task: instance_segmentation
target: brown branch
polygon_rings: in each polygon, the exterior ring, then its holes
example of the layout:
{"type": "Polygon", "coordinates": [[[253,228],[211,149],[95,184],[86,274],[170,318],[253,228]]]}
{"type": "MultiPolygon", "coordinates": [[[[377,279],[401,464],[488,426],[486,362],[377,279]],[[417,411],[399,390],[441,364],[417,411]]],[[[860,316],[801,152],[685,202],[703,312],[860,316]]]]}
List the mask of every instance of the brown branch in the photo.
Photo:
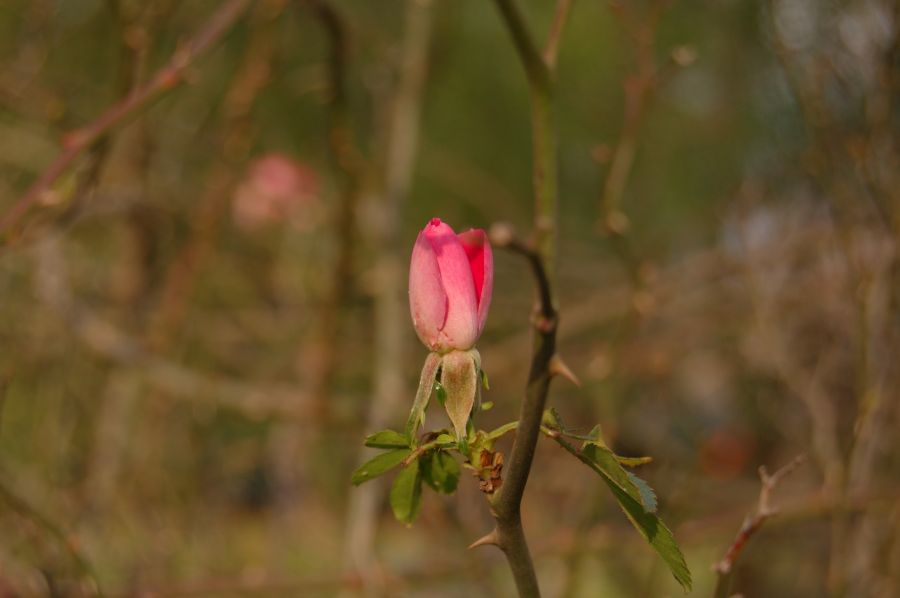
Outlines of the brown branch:
{"type": "Polygon", "coordinates": [[[520,597],[540,597],[540,590],[529,549],[521,523],[521,503],[533,461],[542,418],[553,373],[552,364],[556,349],[557,314],[553,291],[554,271],[557,242],[557,213],[558,191],[556,133],[552,104],[554,64],[559,38],[569,11],[567,0],[558,0],[556,18],[547,46],[542,53],[529,30],[514,0],[494,0],[511,36],[527,75],[531,99],[534,212],[533,219],[534,247],[519,242],[507,227],[499,245],[504,245],[526,257],[530,263],[537,285],[531,366],[519,418],[516,436],[508,461],[506,479],[501,489],[491,496],[492,513],[496,522],[497,544],[505,553],[520,597]]]}
{"type": "Polygon", "coordinates": [[[183,82],[183,74],[196,58],[218,42],[234,25],[249,5],[252,0],[226,0],[197,34],[173,54],[169,62],[146,84],[136,89],[119,102],[111,106],[92,122],[67,134],[62,141],[63,150],[36,181],[28,188],[20,199],[0,219],[0,234],[9,235],[13,228],[32,206],[38,202],[58,179],[64,174],[81,154],[92,147],[112,129],[127,118],[173,89],[183,82]]]}
{"type": "Polygon", "coordinates": [[[553,300],[550,280],[541,257],[533,245],[518,238],[511,226],[505,223],[496,223],[491,228],[489,234],[492,244],[498,247],[507,249],[526,258],[531,268],[537,286],[538,300],[536,306],[537,310],[543,321],[536,323],[539,328],[555,323],[556,313],[553,300]]]}
{"type": "Polygon", "coordinates": [[[780,481],[805,461],[805,456],[800,455],[774,473],[770,475],[764,466],[760,466],[759,471],[761,486],[756,512],[746,517],[736,537],[721,560],[712,567],[718,575],[715,593],[715,598],[726,598],[729,594],[731,579],[731,573],[736,560],[747,543],[766,521],[778,513],[778,509],[771,506],[770,501],[772,493],[780,481]]]}
{"type": "Polygon", "coordinates": [[[597,160],[605,162],[608,158],[609,166],[600,197],[601,230],[610,237],[613,248],[635,285],[635,294],[639,293],[644,284],[641,268],[641,263],[627,235],[630,225],[628,218],[621,210],[622,200],[634,167],[646,118],[658,91],[679,67],[689,66],[697,56],[689,47],[681,46],[675,48],[670,52],[668,61],[659,65],[654,52],[661,18],[668,4],[662,1],[654,3],[645,19],[629,18],[628,11],[635,11],[634,7],[617,6],[614,14],[619,17],[626,34],[632,39],[635,68],[626,78],[624,85],[624,104],[620,137],[607,157],[597,160]]]}

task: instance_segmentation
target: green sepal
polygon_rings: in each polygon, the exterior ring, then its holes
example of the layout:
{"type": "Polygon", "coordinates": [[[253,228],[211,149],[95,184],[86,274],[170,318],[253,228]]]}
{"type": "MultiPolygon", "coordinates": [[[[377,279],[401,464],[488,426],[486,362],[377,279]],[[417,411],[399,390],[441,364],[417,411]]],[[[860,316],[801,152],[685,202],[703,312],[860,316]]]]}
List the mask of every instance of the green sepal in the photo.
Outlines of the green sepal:
{"type": "Polygon", "coordinates": [[[444,355],[441,365],[441,383],[447,394],[447,398],[444,406],[456,433],[458,441],[462,440],[467,434],[467,424],[476,401],[477,391],[477,363],[480,359],[477,355],[477,351],[454,351],[444,355]]]}
{"type": "Polygon", "coordinates": [[[424,422],[426,409],[433,390],[435,381],[442,362],[442,357],[436,353],[430,353],[426,359],[425,363],[421,372],[420,380],[416,395],[405,429],[406,436],[410,445],[414,442],[419,428],[424,422]]]}

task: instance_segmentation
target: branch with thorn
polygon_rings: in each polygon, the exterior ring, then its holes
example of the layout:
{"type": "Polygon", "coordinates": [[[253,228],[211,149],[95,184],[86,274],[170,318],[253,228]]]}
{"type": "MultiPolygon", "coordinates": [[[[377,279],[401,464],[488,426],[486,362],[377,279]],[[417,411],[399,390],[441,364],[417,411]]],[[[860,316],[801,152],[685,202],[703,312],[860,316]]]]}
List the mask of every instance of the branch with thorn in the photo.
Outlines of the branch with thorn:
{"type": "Polygon", "coordinates": [[[736,560],[747,543],[768,519],[778,514],[778,509],[772,506],[770,502],[771,496],[780,481],[805,462],[805,455],[799,455],[774,473],[770,475],[765,466],[760,466],[759,471],[761,487],[756,511],[746,517],[737,535],[721,560],[712,567],[718,576],[715,598],[726,598],[729,594],[732,571],[736,560]]]}

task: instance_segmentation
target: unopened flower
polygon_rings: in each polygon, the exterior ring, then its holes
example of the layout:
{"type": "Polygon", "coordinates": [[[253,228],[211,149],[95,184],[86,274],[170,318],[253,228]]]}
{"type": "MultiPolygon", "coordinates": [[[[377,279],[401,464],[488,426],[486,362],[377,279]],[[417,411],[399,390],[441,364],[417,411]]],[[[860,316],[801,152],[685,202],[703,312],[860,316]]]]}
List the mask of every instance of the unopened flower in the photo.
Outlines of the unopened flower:
{"type": "Polygon", "coordinates": [[[309,205],[317,199],[319,190],[318,176],[310,167],[286,155],[275,153],[271,153],[257,158],[251,163],[243,180],[236,190],[232,205],[233,218],[237,225],[247,230],[257,229],[267,225],[288,220],[304,207],[309,205]]]}
{"type": "Polygon", "coordinates": [[[421,341],[432,351],[443,353],[453,350],[466,350],[472,348],[483,330],[491,300],[493,281],[493,259],[490,245],[484,230],[474,229],[457,235],[450,226],[434,217],[419,234],[412,253],[409,280],[410,309],[414,326],[421,341]]]}
{"type": "Polygon", "coordinates": [[[434,217],[419,234],[413,249],[409,277],[409,297],[413,324],[420,339],[431,351],[422,373],[420,385],[407,428],[408,435],[413,436],[424,417],[424,411],[436,383],[440,382],[444,406],[459,439],[466,437],[469,418],[480,394],[482,376],[480,355],[474,346],[484,327],[491,300],[493,281],[493,261],[491,248],[484,230],[474,229],[457,235],[450,226],[434,217]]]}

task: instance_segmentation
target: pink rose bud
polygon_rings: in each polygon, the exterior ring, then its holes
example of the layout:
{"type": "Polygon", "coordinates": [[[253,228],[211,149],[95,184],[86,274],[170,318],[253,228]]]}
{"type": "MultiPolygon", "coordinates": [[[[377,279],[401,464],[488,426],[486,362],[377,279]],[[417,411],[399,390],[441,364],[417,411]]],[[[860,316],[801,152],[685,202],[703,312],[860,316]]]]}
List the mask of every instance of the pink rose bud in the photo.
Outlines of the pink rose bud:
{"type": "Polygon", "coordinates": [[[249,166],[243,180],[235,192],[232,207],[234,220],[241,228],[252,230],[287,220],[317,200],[319,191],[319,184],[316,172],[303,163],[283,154],[271,153],[255,159],[249,166]]]}
{"type": "Polygon", "coordinates": [[[454,350],[467,350],[473,347],[484,326],[491,299],[493,280],[493,262],[491,248],[484,230],[475,229],[456,235],[450,226],[434,217],[419,234],[412,253],[409,281],[410,308],[415,329],[421,341],[432,351],[444,353],[454,350]]]}

